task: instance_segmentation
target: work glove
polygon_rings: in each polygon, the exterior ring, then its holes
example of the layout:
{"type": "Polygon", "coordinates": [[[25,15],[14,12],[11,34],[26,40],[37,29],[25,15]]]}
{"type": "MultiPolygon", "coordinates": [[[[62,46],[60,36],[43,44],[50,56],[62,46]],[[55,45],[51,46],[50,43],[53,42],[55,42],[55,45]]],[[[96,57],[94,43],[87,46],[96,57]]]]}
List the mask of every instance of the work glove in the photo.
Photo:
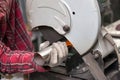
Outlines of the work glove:
{"type": "MultiPolygon", "coordinates": [[[[68,54],[68,50],[67,46],[65,42],[57,42],[53,43],[50,47],[49,44],[50,44],[49,41],[47,41],[45,42],[41,44],[40,43],[39,52],[36,54],[39,55],[43,58],[44,62],[45,61],[44,65],[47,66],[54,67],[58,65],[63,62],[66,58],[68,54]]],[[[35,62],[39,63],[39,59],[37,58],[36,57],[35,62]]]]}

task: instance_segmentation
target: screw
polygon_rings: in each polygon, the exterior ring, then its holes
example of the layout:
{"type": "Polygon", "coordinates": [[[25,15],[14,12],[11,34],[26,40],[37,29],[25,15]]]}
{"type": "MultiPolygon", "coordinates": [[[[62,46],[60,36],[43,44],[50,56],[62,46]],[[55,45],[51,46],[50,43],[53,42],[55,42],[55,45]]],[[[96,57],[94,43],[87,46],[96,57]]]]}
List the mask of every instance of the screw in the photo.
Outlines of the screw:
{"type": "Polygon", "coordinates": [[[70,27],[68,25],[64,25],[63,28],[63,29],[65,32],[69,32],[70,31],[70,27]]]}

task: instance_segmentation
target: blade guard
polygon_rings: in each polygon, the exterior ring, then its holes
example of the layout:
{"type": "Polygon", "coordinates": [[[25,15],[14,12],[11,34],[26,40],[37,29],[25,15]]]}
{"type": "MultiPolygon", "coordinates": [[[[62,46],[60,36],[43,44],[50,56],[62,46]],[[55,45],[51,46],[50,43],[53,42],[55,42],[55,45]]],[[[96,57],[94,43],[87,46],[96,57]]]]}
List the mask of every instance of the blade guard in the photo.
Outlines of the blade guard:
{"type": "MultiPolygon", "coordinates": [[[[27,0],[27,5],[28,19],[30,24],[32,28],[38,27],[38,26],[42,28],[43,27],[47,26],[53,28],[59,35],[64,36],[72,43],[73,47],[77,50],[80,55],[82,55],[87,52],[87,51],[91,49],[91,48],[94,44],[96,41],[99,31],[101,24],[101,20],[100,11],[98,5],[97,0],[27,0]],[[66,31],[64,28],[65,25],[69,26],[70,31],[66,31]]],[[[47,31],[45,34],[49,35],[47,31]]],[[[52,39],[54,39],[53,37],[52,39]]]]}

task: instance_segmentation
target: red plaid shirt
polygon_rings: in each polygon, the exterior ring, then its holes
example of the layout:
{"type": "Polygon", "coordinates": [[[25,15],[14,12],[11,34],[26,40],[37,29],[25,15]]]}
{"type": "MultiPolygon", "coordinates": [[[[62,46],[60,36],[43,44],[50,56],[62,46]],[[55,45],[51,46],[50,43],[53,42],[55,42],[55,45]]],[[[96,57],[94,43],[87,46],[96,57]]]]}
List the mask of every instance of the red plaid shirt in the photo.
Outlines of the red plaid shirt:
{"type": "Polygon", "coordinates": [[[36,71],[36,70],[39,71],[43,72],[45,70],[40,66],[39,66],[33,62],[33,58],[34,54],[33,52],[28,52],[33,50],[32,42],[31,44],[30,38],[27,33],[23,19],[21,13],[18,3],[18,1],[16,0],[0,0],[0,71],[6,73],[12,73],[19,72],[28,73],[36,71]]]}

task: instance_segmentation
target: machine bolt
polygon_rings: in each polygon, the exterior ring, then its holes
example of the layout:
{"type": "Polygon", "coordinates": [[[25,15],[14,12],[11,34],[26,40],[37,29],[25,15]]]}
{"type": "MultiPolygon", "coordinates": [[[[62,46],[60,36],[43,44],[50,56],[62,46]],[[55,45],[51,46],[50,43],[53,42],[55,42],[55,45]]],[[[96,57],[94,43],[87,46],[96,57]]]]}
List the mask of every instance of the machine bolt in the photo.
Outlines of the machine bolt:
{"type": "Polygon", "coordinates": [[[84,68],[82,68],[83,72],[85,72],[87,70],[84,66],[84,68]]]}
{"type": "Polygon", "coordinates": [[[70,31],[70,27],[68,25],[64,25],[63,28],[63,29],[65,32],[69,32],[70,31]]]}
{"type": "Polygon", "coordinates": [[[81,68],[79,67],[78,65],[76,68],[77,70],[81,68]]]}
{"type": "Polygon", "coordinates": [[[100,55],[100,51],[96,50],[92,52],[94,53],[93,54],[96,60],[100,55]]]}
{"type": "Polygon", "coordinates": [[[97,52],[95,55],[95,58],[98,58],[99,56],[99,54],[97,52]]]}

